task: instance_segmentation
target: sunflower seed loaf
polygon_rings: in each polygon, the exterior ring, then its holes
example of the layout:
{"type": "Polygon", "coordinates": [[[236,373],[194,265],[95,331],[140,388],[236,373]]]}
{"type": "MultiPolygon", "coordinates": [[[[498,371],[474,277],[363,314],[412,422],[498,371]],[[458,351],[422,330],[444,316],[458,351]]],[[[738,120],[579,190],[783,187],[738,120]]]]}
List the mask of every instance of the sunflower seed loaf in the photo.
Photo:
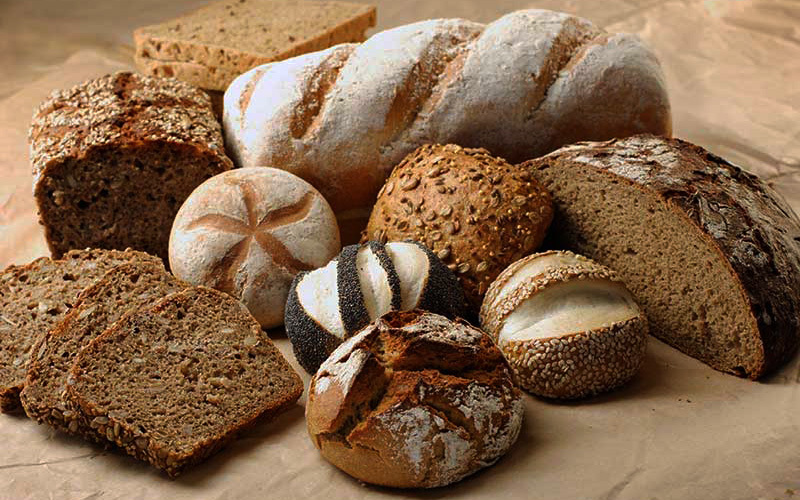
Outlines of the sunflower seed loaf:
{"type": "Polygon", "coordinates": [[[340,254],[325,267],[298,275],[292,284],[286,307],[285,320],[286,330],[298,362],[310,373],[314,373],[319,366],[338,345],[376,318],[392,310],[424,309],[452,318],[465,315],[465,305],[463,292],[454,274],[425,246],[416,242],[393,242],[385,244],[370,242],[345,247],[340,254]]]}
{"type": "Polygon", "coordinates": [[[82,83],[70,89],[55,92],[35,111],[29,135],[34,194],[48,245],[55,259],[70,249],[88,247],[143,250],[166,260],[169,234],[173,218],[181,204],[194,188],[206,179],[233,166],[224,153],[220,124],[213,114],[208,96],[198,89],[177,80],[146,77],[128,72],[121,72],[82,83]]]}
{"type": "Polygon", "coordinates": [[[510,366],[487,334],[461,320],[451,321],[439,315],[417,310],[404,312],[394,311],[386,314],[338,347],[322,365],[310,382],[306,418],[309,435],[323,457],[345,472],[365,482],[387,486],[432,488],[450,484],[496,462],[515,442],[519,434],[523,416],[522,396],[514,382],[510,366]]]}
{"type": "Polygon", "coordinates": [[[88,418],[92,429],[127,452],[174,477],[190,466],[203,460],[234,439],[238,432],[263,419],[272,417],[291,406],[304,390],[302,381],[243,304],[221,292],[203,287],[194,287],[169,295],[152,306],[127,315],[78,353],[68,377],[67,396],[88,418]]]}
{"type": "Polygon", "coordinates": [[[81,293],[76,304],[59,324],[34,344],[23,391],[20,396],[23,407],[27,415],[40,423],[46,423],[63,432],[106,443],[106,439],[99,437],[92,428],[90,420],[65,397],[67,375],[77,354],[87,345],[125,314],[151,304],[169,294],[187,288],[189,284],[176,279],[165,270],[161,262],[143,261],[118,265],[106,272],[101,279],[81,293]]]}
{"type": "Polygon", "coordinates": [[[570,399],[585,397],[614,389],[631,379],[642,365],[645,356],[648,330],[647,319],[625,286],[611,270],[586,258],[567,251],[551,251],[528,256],[509,266],[491,285],[481,308],[480,325],[498,344],[514,370],[519,383],[531,393],[551,398],[570,399]]]}
{"type": "Polygon", "coordinates": [[[538,248],[552,219],[553,207],[550,195],[526,169],[514,166],[482,149],[464,148],[452,145],[423,145],[408,156],[396,167],[380,192],[369,219],[365,237],[384,242],[412,239],[427,245],[458,276],[472,310],[477,314],[483,296],[490,284],[508,265],[538,248]]]}
{"type": "Polygon", "coordinates": [[[109,250],[88,249],[68,251],[62,259],[54,260],[44,257],[22,266],[11,265],[0,273],[0,412],[11,412],[20,409],[19,393],[23,388],[32,347],[38,339],[56,326],[76,303],[80,292],[101,278],[106,271],[119,264],[135,261],[146,262],[158,262],[157,258],[142,252],[109,250]]]}

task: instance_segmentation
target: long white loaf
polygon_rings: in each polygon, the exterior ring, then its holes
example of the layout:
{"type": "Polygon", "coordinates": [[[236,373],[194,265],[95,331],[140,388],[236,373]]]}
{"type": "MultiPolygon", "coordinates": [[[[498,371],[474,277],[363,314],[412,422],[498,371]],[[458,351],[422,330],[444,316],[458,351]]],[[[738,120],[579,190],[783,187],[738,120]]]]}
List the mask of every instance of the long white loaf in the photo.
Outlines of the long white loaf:
{"type": "Polygon", "coordinates": [[[376,34],[362,44],[344,44],[284,61],[260,66],[238,77],[225,92],[224,126],[229,153],[240,167],[267,166],[289,170],[310,182],[327,198],[339,218],[343,233],[362,229],[378,191],[395,164],[422,143],[449,143],[486,148],[512,162],[540,156],[563,145],[581,140],[598,140],[647,132],[671,135],[670,109],[662,71],[653,53],[634,35],[606,33],[582,18],[544,10],[515,11],[487,25],[456,19],[431,20],[403,26],[376,34]]]}

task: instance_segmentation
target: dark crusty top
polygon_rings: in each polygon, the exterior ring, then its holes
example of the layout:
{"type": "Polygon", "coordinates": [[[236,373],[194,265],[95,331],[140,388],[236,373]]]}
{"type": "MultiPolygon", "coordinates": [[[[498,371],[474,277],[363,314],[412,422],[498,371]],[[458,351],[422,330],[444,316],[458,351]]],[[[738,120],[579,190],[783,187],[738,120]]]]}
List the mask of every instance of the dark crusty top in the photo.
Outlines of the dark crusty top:
{"type": "Polygon", "coordinates": [[[800,221],[785,201],[762,180],[702,148],[682,140],[648,135],[640,135],[606,142],[585,142],[565,147],[540,159],[527,162],[532,166],[549,162],[579,162],[620,176],[657,193],[670,203],[682,210],[717,246],[738,277],[751,305],[751,310],[757,322],[764,348],[764,361],[761,371],[749,374],[753,379],[781,364],[796,348],[800,339],[800,221]]]}
{"type": "Polygon", "coordinates": [[[173,78],[152,78],[129,72],[120,72],[85,82],[66,90],[55,91],[35,110],[29,135],[30,151],[35,187],[50,163],[68,158],[82,159],[91,148],[113,144],[126,145],[160,141],[193,145],[199,149],[219,156],[221,161],[232,167],[230,160],[225,156],[220,125],[213,113],[209,97],[199,89],[173,78]]]}

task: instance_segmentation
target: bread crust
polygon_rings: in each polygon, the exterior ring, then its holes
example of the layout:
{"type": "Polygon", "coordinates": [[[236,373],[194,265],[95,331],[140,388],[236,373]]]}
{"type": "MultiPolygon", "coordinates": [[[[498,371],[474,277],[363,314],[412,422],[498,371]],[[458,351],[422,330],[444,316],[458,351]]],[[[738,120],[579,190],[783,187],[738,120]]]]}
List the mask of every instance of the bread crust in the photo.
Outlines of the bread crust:
{"type": "MultiPolygon", "coordinates": [[[[760,353],[741,368],[721,366],[708,359],[703,360],[715,368],[756,379],[772,371],[786,361],[795,352],[800,341],[800,243],[800,222],[794,212],[777,193],[757,177],[698,146],[678,139],[643,135],[624,139],[570,145],[544,157],[523,163],[537,178],[544,179],[536,170],[578,164],[591,167],[614,182],[624,182],[641,191],[658,196],[674,215],[684,221],[687,231],[706,242],[730,271],[730,275],[749,311],[747,330],[760,346],[760,353]]],[[[652,332],[672,344],[669,337],[659,334],[659,325],[653,325],[652,332]]],[[[602,260],[603,255],[589,255],[602,260]]],[[[688,353],[701,358],[700,353],[688,353]]]]}

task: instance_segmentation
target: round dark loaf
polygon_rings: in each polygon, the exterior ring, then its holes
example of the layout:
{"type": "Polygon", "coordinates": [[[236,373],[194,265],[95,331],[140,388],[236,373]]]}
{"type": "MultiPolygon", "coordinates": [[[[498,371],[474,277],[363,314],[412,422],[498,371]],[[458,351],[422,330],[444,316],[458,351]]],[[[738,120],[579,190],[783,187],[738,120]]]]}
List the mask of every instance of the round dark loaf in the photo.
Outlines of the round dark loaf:
{"type": "Polygon", "coordinates": [[[800,222],[790,207],[765,182],[698,146],[679,140],[646,135],[605,142],[584,143],[568,146],[543,157],[523,163],[553,194],[556,210],[551,233],[554,247],[573,249],[616,270],[647,314],[653,335],[717,369],[755,380],[787,361],[800,342],[800,222]]]}
{"type": "Polygon", "coordinates": [[[465,302],[463,292],[454,274],[425,246],[416,242],[393,242],[385,245],[376,241],[364,244],[348,246],[325,267],[298,275],[292,283],[285,311],[285,326],[297,360],[312,375],[319,366],[338,345],[376,318],[391,310],[425,309],[451,318],[465,315],[465,302]]]}
{"type": "Polygon", "coordinates": [[[209,178],[232,167],[231,161],[225,156],[220,125],[214,116],[208,96],[200,90],[174,79],[151,78],[127,72],[121,72],[85,82],[68,90],[54,92],[35,112],[30,132],[30,145],[34,179],[34,193],[48,245],[54,258],[58,258],[69,249],[90,247],[117,249],[134,248],[167,259],[168,241],[172,222],[180,206],[194,188],[209,178]]]}
{"type": "Polygon", "coordinates": [[[352,476],[369,483],[397,487],[435,487],[447,485],[494,463],[510,448],[519,435],[523,413],[521,393],[514,383],[510,367],[497,347],[487,334],[461,320],[452,322],[441,316],[417,310],[406,312],[389,312],[343,344],[325,361],[311,381],[306,412],[308,431],[315,445],[326,459],[352,476]]]}

